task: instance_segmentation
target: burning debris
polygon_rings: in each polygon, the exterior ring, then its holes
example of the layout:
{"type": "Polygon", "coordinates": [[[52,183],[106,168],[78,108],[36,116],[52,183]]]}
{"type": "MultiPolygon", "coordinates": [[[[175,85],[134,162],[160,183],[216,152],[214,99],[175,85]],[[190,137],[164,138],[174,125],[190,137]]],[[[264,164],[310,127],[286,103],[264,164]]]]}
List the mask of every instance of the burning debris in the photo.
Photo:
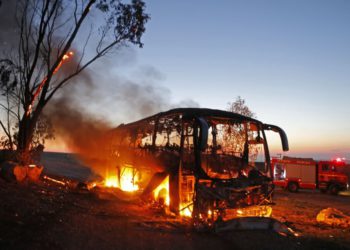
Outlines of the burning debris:
{"type": "Polygon", "coordinates": [[[81,192],[85,193],[91,191],[97,186],[97,182],[84,182],[76,180],[64,178],[65,177],[53,176],[43,175],[42,177],[43,181],[49,184],[50,185],[52,184],[57,185],[61,188],[67,189],[68,190],[81,192]]]}
{"type": "Polygon", "coordinates": [[[44,175],[43,178],[45,180],[49,180],[47,181],[53,182],[57,184],[59,184],[63,186],[65,186],[68,184],[64,181],[60,180],[44,175]]]}
{"type": "MultiPolygon", "coordinates": [[[[133,248],[141,249],[147,247],[169,249],[167,248],[186,249],[196,248],[225,249],[234,248],[241,249],[254,249],[258,248],[267,249],[275,248],[288,249],[347,249],[349,245],[349,229],[327,226],[321,226],[315,223],[315,215],[319,210],[320,203],[335,206],[333,197],[306,192],[298,195],[286,193],[278,189],[273,198],[277,204],[274,208],[275,216],[280,208],[280,214],[288,215],[288,220],[284,225],[272,219],[263,217],[244,217],[221,222],[216,222],[211,231],[204,233],[198,233],[193,230],[192,220],[186,217],[178,216],[169,216],[157,213],[150,209],[150,204],[140,202],[136,195],[138,191],[132,192],[126,192],[116,188],[105,188],[97,186],[86,193],[76,192],[61,183],[57,183],[45,177],[41,183],[33,185],[28,185],[24,190],[21,184],[8,183],[0,178],[0,192],[3,208],[0,213],[1,219],[1,229],[3,233],[2,246],[14,246],[18,248],[28,247],[28,241],[18,241],[19,232],[28,235],[28,239],[36,239],[36,244],[31,246],[41,248],[53,247],[72,248],[133,248]],[[123,194],[129,197],[134,196],[136,202],[120,202],[118,196],[123,194]],[[289,229],[285,225],[302,234],[302,237],[295,238],[289,229]],[[294,197],[288,201],[284,200],[285,196],[294,197]],[[90,237],[92,241],[83,240],[90,237]],[[101,201],[100,197],[106,198],[110,197],[101,201]],[[53,229],[47,231],[48,226],[53,229]],[[287,237],[282,236],[286,233],[287,237]]],[[[348,214],[347,199],[337,199],[339,206],[348,214]]],[[[60,181],[63,179],[56,176],[46,176],[60,181]]],[[[68,181],[65,177],[62,182],[68,181]]]]}
{"type": "Polygon", "coordinates": [[[244,218],[240,218],[226,222],[220,222],[215,225],[215,230],[218,234],[226,231],[237,230],[270,230],[274,231],[283,236],[294,236],[298,238],[299,234],[289,227],[277,220],[273,218],[250,217],[246,217],[244,218]]]}

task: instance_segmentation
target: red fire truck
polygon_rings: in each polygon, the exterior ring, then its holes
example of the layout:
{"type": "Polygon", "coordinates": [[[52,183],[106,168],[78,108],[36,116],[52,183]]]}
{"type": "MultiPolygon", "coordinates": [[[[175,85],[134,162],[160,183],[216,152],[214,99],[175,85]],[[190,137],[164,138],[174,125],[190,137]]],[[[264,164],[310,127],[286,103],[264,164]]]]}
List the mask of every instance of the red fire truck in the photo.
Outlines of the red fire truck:
{"type": "Polygon", "coordinates": [[[332,194],[336,194],[340,191],[348,189],[349,186],[348,181],[348,176],[344,173],[345,161],[339,159],[328,161],[316,161],[311,158],[304,158],[284,157],[281,159],[272,159],[271,165],[273,170],[274,184],[287,189],[291,192],[297,192],[299,188],[304,189],[318,189],[324,193],[328,192],[332,194]]]}

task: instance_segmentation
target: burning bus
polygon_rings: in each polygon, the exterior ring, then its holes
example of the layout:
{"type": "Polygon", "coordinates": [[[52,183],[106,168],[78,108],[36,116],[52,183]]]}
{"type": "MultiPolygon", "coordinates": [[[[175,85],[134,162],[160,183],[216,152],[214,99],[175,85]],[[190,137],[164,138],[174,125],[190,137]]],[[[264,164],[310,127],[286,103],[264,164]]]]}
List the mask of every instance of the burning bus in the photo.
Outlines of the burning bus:
{"type": "Polygon", "coordinates": [[[195,224],[205,223],[210,224],[218,220],[226,220],[246,215],[254,216],[269,213],[267,206],[271,201],[271,197],[273,190],[272,175],[269,151],[265,131],[270,130],[279,133],[284,151],[288,151],[288,142],[285,132],[279,127],[263,123],[255,119],[230,112],[218,110],[198,108],[180,108],[159,113],[141,120],[127,124],[123,124],[112,130],[111,135],[109,149],[112,154],[109,165],[115,169],[115,175],[105,181],[112,186],[119,187],[124,191],[138,191],[143,199],[152,199],[168,207],[171,212],[179,215],[192,217],[195,224]]]}

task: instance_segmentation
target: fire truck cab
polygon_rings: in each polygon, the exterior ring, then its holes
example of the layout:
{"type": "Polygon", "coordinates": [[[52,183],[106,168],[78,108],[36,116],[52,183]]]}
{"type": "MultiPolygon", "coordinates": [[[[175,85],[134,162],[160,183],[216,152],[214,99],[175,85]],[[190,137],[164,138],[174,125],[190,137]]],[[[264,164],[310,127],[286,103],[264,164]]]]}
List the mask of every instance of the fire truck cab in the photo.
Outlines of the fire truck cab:
{"type": "Polygon", "coordinates": [[[324,193],[328,192],[332,194],[336,194],[340,191],[344,190],[348,188],[348,177],[344,172],[345,162],[338,159],[329,161],[316,161],[311,158],[305,158],[283,157],[283,159],[278,159],[274,158],[271,163],[273,170],[274,184],[287,189],[291,192],[297,192],[299,188],[304,189],[318,189],[324,193]]]}
{"type": "Polygon", "coordinates": [[[321,192],[325,192],[324,193],[328,191],[333,194],[337,194],[338,192],[349,188],[348,177],[344,172],[344,169],[346,164],[345,162],[338,159],[330,161],[322,161],[318,162],[318,186],[321,192]]]}

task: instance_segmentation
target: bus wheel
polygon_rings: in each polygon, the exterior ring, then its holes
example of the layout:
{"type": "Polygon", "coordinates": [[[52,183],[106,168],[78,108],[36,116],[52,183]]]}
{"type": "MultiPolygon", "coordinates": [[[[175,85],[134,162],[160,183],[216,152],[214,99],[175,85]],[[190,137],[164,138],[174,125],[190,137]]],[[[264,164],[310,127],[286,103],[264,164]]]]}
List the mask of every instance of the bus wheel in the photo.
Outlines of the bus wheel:
{"type": "Polygon", "coordinates": [[[290,182],[289,184],[288,182],[288,186],[287,189],[291,192],[297,192],[299,188],[298,184],[295,182],[290,182]]]}
{"type": "Polygon", "coordinates": [[[329,186],[329,190],[330,194],[335,195],[337,195],[339,191],[339,186],[335,184],[333,184],[329,186]]]}

